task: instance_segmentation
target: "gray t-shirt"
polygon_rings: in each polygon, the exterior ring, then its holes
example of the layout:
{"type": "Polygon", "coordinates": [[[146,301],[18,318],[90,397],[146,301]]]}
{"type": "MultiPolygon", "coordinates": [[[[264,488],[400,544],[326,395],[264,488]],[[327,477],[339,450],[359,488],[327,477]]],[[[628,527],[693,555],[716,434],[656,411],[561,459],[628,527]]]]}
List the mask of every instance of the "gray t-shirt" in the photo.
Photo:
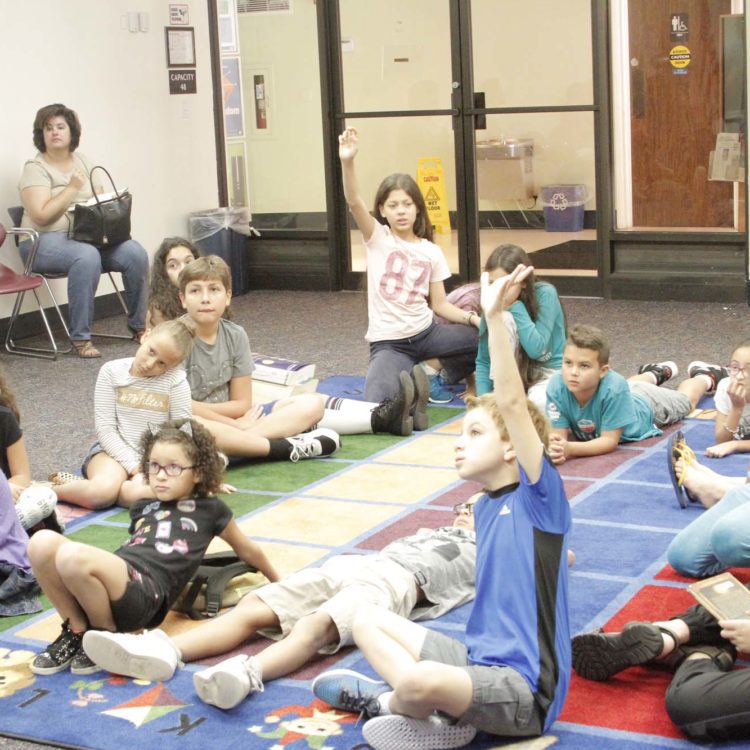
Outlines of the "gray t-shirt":
{"type": "Polygon", "coordinates": [[[246,376],[252,374],[254,368],[248,336],[242,327],[232,322],[221,319],[214,344],[208,344],[196,336],[192,351],[184,364],[193,401],[220,403],[229,401],[229,383],[232,378],[246,376]]]}
{"type": "Polygon", "coordinates": [[[474,598],[475,590],[476,548],[476,537],[474,531],[453,527],[442,527],[437,529],[420,529],[416,534],[391,542],[378,554],[395,562],[412,573],[429,602],[417,606],[410,615],[412,620],[432,619],[474,598]]]}

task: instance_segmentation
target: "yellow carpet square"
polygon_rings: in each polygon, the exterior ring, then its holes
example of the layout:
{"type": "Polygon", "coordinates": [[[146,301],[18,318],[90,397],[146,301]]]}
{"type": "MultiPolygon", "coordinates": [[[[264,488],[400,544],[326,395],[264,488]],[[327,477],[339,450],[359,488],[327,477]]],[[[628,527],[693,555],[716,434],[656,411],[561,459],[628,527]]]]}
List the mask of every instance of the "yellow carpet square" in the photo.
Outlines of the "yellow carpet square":
{"type": "MultiPolygon", "coordinates": [[[[375,463],[360,465],[312,488],[306,494],[340,498],[404,504],[405,505],[415,503],[454,483],[458,479],[454,469],[391,466],[375,463]]],[[[369,507],[365,514],[360,507],[359,513],[367,517],[371,514],[369,507]]],[[[369,523],[370,529],[375,523],[369,523]]]]}
{"type": "Polygon", "coordinates": [[[463,417],[460,417],[439,426],[431,432],[435,433],[458,436],[461,432],[463,417]]]}
{"type": "MultiPolygon", "coordinates": [[[[347,543],[400,512],[400,508],[384,505],[363,506],[357,503],[345,503],[329,500],[301,497],[293,497],[258,513],[241,526],[245,532],[254,536],[283,540],[337,546],[347,543]]],[[[323,491],[316,491],[316,494],[329,494],[323,491]]]]}
{"type": "Polygon", "coordinates": [[[448,435],[439,435],[429,434],[399,445],[393,449],[377,457],[376,462],[404,464],[450,468],[454,468],[455,437],[448,435]]]}

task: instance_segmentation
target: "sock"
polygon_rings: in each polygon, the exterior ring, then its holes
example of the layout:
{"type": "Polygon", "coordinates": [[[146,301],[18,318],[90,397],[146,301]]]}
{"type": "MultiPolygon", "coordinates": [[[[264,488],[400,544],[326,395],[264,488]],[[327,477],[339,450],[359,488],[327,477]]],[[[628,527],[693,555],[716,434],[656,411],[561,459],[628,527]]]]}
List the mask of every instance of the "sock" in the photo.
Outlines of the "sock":
{"type": "Polygon", "coordinates": [[[288,460],[290,456],[293,447],[291,443],[284,438],[277,438],[275,439],[269,439],[269,445],[270,447],[268,457],[271,460],[288,460]]]}
{"type": "Polygon", "coordinates": [[[714,389],[714,382],[712,378],[708,374],[704,373],[698,373],[695,377],[703,379],[707,386],[707,391],[710,391],[714,389]]]}
{"type": "Polygon", "coordinates": [[[438,374],[439,371],[435,369],[429,365],[425,362],[422,362],[421,365],[429,377],[431,377],[438,374]]]}
{"type": "Polygon", "coordinates": [[[394,694],[394,690],[390,690],[384,692],[377,697],[380,707],[380,715],[387,714],[391,714],[390,705],[390,699],[394,694]]]}
{"type": "Polygon", "coordinates": [[[372,433],[372,410],[379,405],[370,402],[330,397],[324,403],[324,416],[317,426],[331,429],[342,435],[372,433]]]}

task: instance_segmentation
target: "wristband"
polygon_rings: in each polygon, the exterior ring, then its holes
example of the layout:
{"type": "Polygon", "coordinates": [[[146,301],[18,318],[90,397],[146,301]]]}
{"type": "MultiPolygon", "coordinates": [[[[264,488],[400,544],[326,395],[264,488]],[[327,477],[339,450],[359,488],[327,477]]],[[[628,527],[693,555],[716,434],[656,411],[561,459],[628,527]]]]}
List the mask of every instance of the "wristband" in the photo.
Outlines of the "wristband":
{"type": "Polygon", "coordinates": [[[736,430],[733,430],[725,424],[721,426],[730,434],[731,434],[734,440],[742,440],[741,434],[739,428],[739,424],[736,430]]]}

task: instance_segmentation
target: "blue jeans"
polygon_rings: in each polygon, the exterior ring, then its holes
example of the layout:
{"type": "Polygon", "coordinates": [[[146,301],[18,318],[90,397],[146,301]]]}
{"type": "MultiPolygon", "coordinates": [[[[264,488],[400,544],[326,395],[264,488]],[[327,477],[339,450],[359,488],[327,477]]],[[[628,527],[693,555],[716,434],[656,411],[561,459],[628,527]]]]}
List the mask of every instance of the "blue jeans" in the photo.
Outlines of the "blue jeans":
{"type": "Polygon", "coordinates": [[[410,372],[414,364],[432,358],[439,359],[446,373],[448,382],[457,382],[474,371],[478,340],[477,327],[458,324],[442,324],[432,323],[427,329],[412,337],[404,339],[372,342],[370,346],[370,357],[365,386],[365,400],[376,403],[393,396],[399,391],[399,375],[401,371],[410,372]]]}
{"type": "Polygon", "coordinates": [[[730,567],[750,567],[750,485],[744,485],[728,491],[720,501],[702,514],[672,540],[667,552],[668,561],[675,570],[684,575],[700,578],[714,575],[730,567]]]}
{"type": "MultiPolygon", "coordinates": [[[[102,271],[115,271],[122,273],[125,301],[129,312],[128,327],[139,332],[144,328],[147,303],[148,256],[144,248],[136,241],[131,239],[102,252],[94,246],[68,239],[66,232],[40,232],[40,242],[33,269],[38,273],[67,274],[69,327],[71,340],[89,340],[91,336],[90,328],[94,317],[94,298],[102,271]]],[[[25,260],[31,248],[31,241],[27,240],[19,245],[20,253],[25,260]]]]}

